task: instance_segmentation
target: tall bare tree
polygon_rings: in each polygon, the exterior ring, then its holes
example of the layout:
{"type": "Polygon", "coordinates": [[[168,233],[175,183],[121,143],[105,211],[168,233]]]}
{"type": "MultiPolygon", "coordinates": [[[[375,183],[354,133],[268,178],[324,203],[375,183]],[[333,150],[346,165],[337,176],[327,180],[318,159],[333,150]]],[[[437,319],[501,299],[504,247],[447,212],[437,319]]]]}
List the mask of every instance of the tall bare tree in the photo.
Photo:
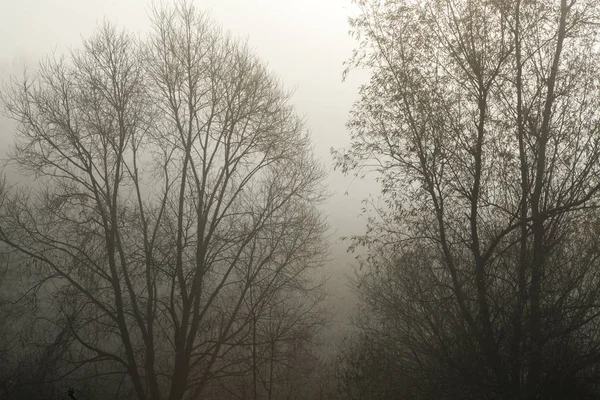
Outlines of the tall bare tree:
{"type": "Polygon", "coordinates": [[[106,23],[78,52],[44,62],[32,76],[16,82],[4,94],[5,111],[18,122],[19,136],[10,159],[37,179],[31,190],[4,190],[0,204],[0,239],[41,267],[40,279],[52,273],[53,292],[64,322],[75,341],[72,365],[102,364],[104,373],[127,373],[132,394],[140,400],[199,398],[210,381],[228,365],[227,356],[246,341],[256,314],[288,292],[299,302],[319,300],[310,292],[319,288],[319,282],[311,279],[313,270],[321,265],[326,248],[323,235],[325,226],[315,206],[323,199],[323,168],[313,157],[307,131],[289,103],[289,97],[256,56],[187,3],[179,3],[171,8],[156,8],[152,14],[153,30],[148,40],[138,40],[106,23]]]}
{"type": "Polygon", "coordinates": [[[596,2],[584,0],[536,1],[506,0],[477,2],[465,0],[375,1],[356,1],[363,12],[350,22],[360,43],[351,63],[371,69],[371,81],[362,87],[349,124],[352,134],[351,149],[336,153],[338,165],[346,171],[376,170],[382,183],[384,203],[373,207],[379,214],[371,220],[370,233],[355,242],[369,246],[368,267],[362,283],[371,304],[392,327],[393,338],[414,352],[406,357],[429,374],[444,363],[448,381],[468,386],[474,398],[528,399],[561,396],[552,382],[596,379],[598,337],[592,333],[598,325],[598,255],[594,224],[600,189],[600,143],[598,78],[600,10],[596,2]]]}

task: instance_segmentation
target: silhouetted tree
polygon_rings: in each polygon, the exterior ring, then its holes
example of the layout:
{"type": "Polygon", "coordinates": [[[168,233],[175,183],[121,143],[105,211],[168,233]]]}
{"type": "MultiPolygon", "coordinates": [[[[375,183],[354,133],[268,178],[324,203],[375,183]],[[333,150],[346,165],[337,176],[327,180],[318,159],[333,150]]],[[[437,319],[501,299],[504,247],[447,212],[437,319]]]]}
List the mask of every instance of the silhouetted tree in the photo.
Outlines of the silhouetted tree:
{"type": "MultiPolygon", "coordinates": [[[[141,41],[106,24],[78,51],[42,63],[37,71],[14,84],[4,94],[5,111],[19,124],[18,140],[10,155],[13,162],[37,178],[31,189],[14,188],[0,193],[0,239],[35,265],[38,280],[53,276],[48,291],[59,316],[53,321],[73,338],[68,359],[62,359],[64,373],[92,366],[97,375],[126,374],[131,385],[111,385],[124,398],[131,393],[141,400],[198,398],[211,381],[234,370],[241,361],[229,356],[248,344],[255,316],[278,306],[284,297],[300,311],[318,314],[320,284],[311,272],[322,264],[326,246],[323,236],[325,225],[315,206],[323,199],[323,168],[313,157],[308,134],[288,101],[289,97],[256,56],[188,4],[179,3],[173,7],[153,10],[153,34],[141,41]]],[[[294,319],[285,322],[310,330],[315,326],[294,319]]]]}
{"type": "Polygon", "coordinates": [[[382,1],[356,1],[362,13],[350,21],[360,44],[350,62],[371,70],[371,81],[362,87],[351,117],[352,147],[336,153],[337,165],[347,172],[375,171],[382,186],[383,202],[372,202],[368,234],[355,238],[355,245],[368,247],[359,284],[369,310],[377,317],[369,325],[376,340],[395,343],[398,375],[405,379],[403,397],[413,399],[435,387],[440,398],[494,398],[513,399],[584,398],[597,380],[600,338],[596,334],[599,322],[598,205],[600,184],[599,37],[600,8],[596,2],[585,0],[535,1],[509,0],[475,2],[466,0],[382,1]]]}

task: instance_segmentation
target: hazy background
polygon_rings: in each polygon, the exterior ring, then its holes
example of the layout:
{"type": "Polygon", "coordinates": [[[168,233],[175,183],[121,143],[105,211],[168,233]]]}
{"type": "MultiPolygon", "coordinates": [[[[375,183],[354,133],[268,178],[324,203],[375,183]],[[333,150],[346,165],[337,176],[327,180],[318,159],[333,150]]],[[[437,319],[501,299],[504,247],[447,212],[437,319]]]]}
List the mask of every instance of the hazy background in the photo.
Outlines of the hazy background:
{"type": "MultiPolygon", "coordinates": [[[[351,179],[332,169],[330,147],[340,148],[349,144],[349,136],[345,126],[352,103],[357,99],[357,86],[367,78],[363,71],[352,71],[346,82],[342,82],[343,62],[348,59],[355,44],[348,34],[347,17],[356,11],[348,0],[195,0],[194,4],[200,9],[208,11],[215,21],[238,37],[248,39],[251,48],[281,80],[286,88],[294,91],[293,103],[311,131],[316,153],[325,164],[330,172],[327,183],[331,196],[323,209],[330,225],[331,245],[330,261],[323,272],[331,277],[327,286],[331,294],[330,305],[335,314],[330,339],[337,338],[355,302],[346,277],[353,272],[353,255],[346,253],[347,243],[342,243],[339,237],[362,233],[365,221],[360,217],[361,200],[376,187],[373,182],[351,179]]],[[[21,76],[25,67],[34,68],[40,59],[54,52],[58,55],[80,46],[81,39],[89,37],[104,18],[142,36],[151,28],[148,16],[151,3],[145,0],[0,0],[0,80],[4,86],[11,75],[21,76]]],[[[0,115],[0,158],[5,158],[6,151],[13,139],[14,124],[0,115]]]]}

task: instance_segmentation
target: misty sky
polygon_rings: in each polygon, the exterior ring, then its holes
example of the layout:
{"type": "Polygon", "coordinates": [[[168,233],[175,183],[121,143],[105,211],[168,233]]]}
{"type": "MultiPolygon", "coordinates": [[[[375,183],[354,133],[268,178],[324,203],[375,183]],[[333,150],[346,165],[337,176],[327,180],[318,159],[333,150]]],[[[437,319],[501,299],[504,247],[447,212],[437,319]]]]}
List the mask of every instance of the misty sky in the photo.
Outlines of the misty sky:
{"type": "MultiPolygon", "coordinates": [[[[332,196],[323,208],[331,228],[331,260],[324,271],[331,276],[329,287],[333,295],[332,305],[337,312],[336,320],[343,322],[354,301],[347,288],[345,274],[352,274],[352,255],[346,254],[347,243],[340,242],[339,236],[363,233],[365,223],[360,216],[361,200],[377,187],[371,182],[345,177],[333,169],[329,149],[344,147],[349,143],[349,136],[345,125],[351,105],[357,98],[357,87],[366,77],[365,71],[353,71],[344,83],[341,79],[344,61],[348,59],[356,43],[348,35],[347,17],[355,11],[349,0],[197,0],[193,3],[200,9],[207,10],[218,23],[238,37],[247,38],[252,49],[281,80],[286,88],[294,91],[293,103],[311,131],[316,153],[329,169],[328,187],[332,196]]],[[[88,38],[104,18],[143,36],[149,29],[149,1],[143,0],[0,0],[0,78],[4,86],[11,75],[21,76],[25,67],[34,68],[40,58],[53,53],[59,54],[80,46],[81,38],[88,38]]],[[[4,158],[5,151],[12,141],[14,125],[0,115],[0,157],[4,158]]]]}

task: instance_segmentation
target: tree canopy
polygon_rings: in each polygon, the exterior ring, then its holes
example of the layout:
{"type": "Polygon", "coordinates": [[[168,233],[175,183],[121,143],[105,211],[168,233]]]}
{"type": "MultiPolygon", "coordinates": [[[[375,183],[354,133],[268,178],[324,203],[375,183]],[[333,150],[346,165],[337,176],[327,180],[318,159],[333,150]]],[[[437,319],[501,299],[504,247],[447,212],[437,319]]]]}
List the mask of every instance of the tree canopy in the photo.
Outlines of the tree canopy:
{"type": "Polygon", "coordinates": [[[48,349],[60,349],[60,356],[52,358],[52,379],[93,379],[102,389],[98,398],[178,399],[218,395],[217,388],[235,395],[249,392],[256,398],[267,392],[270,398],[294,383],[298,354],[308,357],[307,345],[323,323],[321,286],[313,271],[322,265],[326,249],[324,220],[316,208],[323,198],[324,169],[313,156],[308,133],[289,102],[289,95],[245,43],[235,39],[190,5],[182,2],[153,10],[151,35],[140,39],[105,22],[78,50],[45,61],[33,73],[15,81],[3,94],[5,112],[18,123],[18,135],[10,160],[36,179],[30,188],[4,186],[0,194],[0,240],[22,259],[20,265],[49,301],[43,315],[48,349]]]}
{"type": "Polygon", "coordinates": [[[597,2],[584,0],[538,1],[506,0],[492,1],[446,0],[356,1],[362,12],[350,22],[359,44],[349,64],[369,69],[371,80],[363,86],[350,118],[351,147],[335,153],[337,164],[344,172],[372,171],[381,182],[383,202],[373,204],[368,234],[354,238],[355,244],[368,247],[358,282],[369,311],[363,328],[378,345],[398,350],[386,353],[396,366],[399,382],[387,398],[492,398],[515,399],[583,398],[590,391],[597,394],[599,336],[597,209],[600,185],[599,8],[597,2]]]}

